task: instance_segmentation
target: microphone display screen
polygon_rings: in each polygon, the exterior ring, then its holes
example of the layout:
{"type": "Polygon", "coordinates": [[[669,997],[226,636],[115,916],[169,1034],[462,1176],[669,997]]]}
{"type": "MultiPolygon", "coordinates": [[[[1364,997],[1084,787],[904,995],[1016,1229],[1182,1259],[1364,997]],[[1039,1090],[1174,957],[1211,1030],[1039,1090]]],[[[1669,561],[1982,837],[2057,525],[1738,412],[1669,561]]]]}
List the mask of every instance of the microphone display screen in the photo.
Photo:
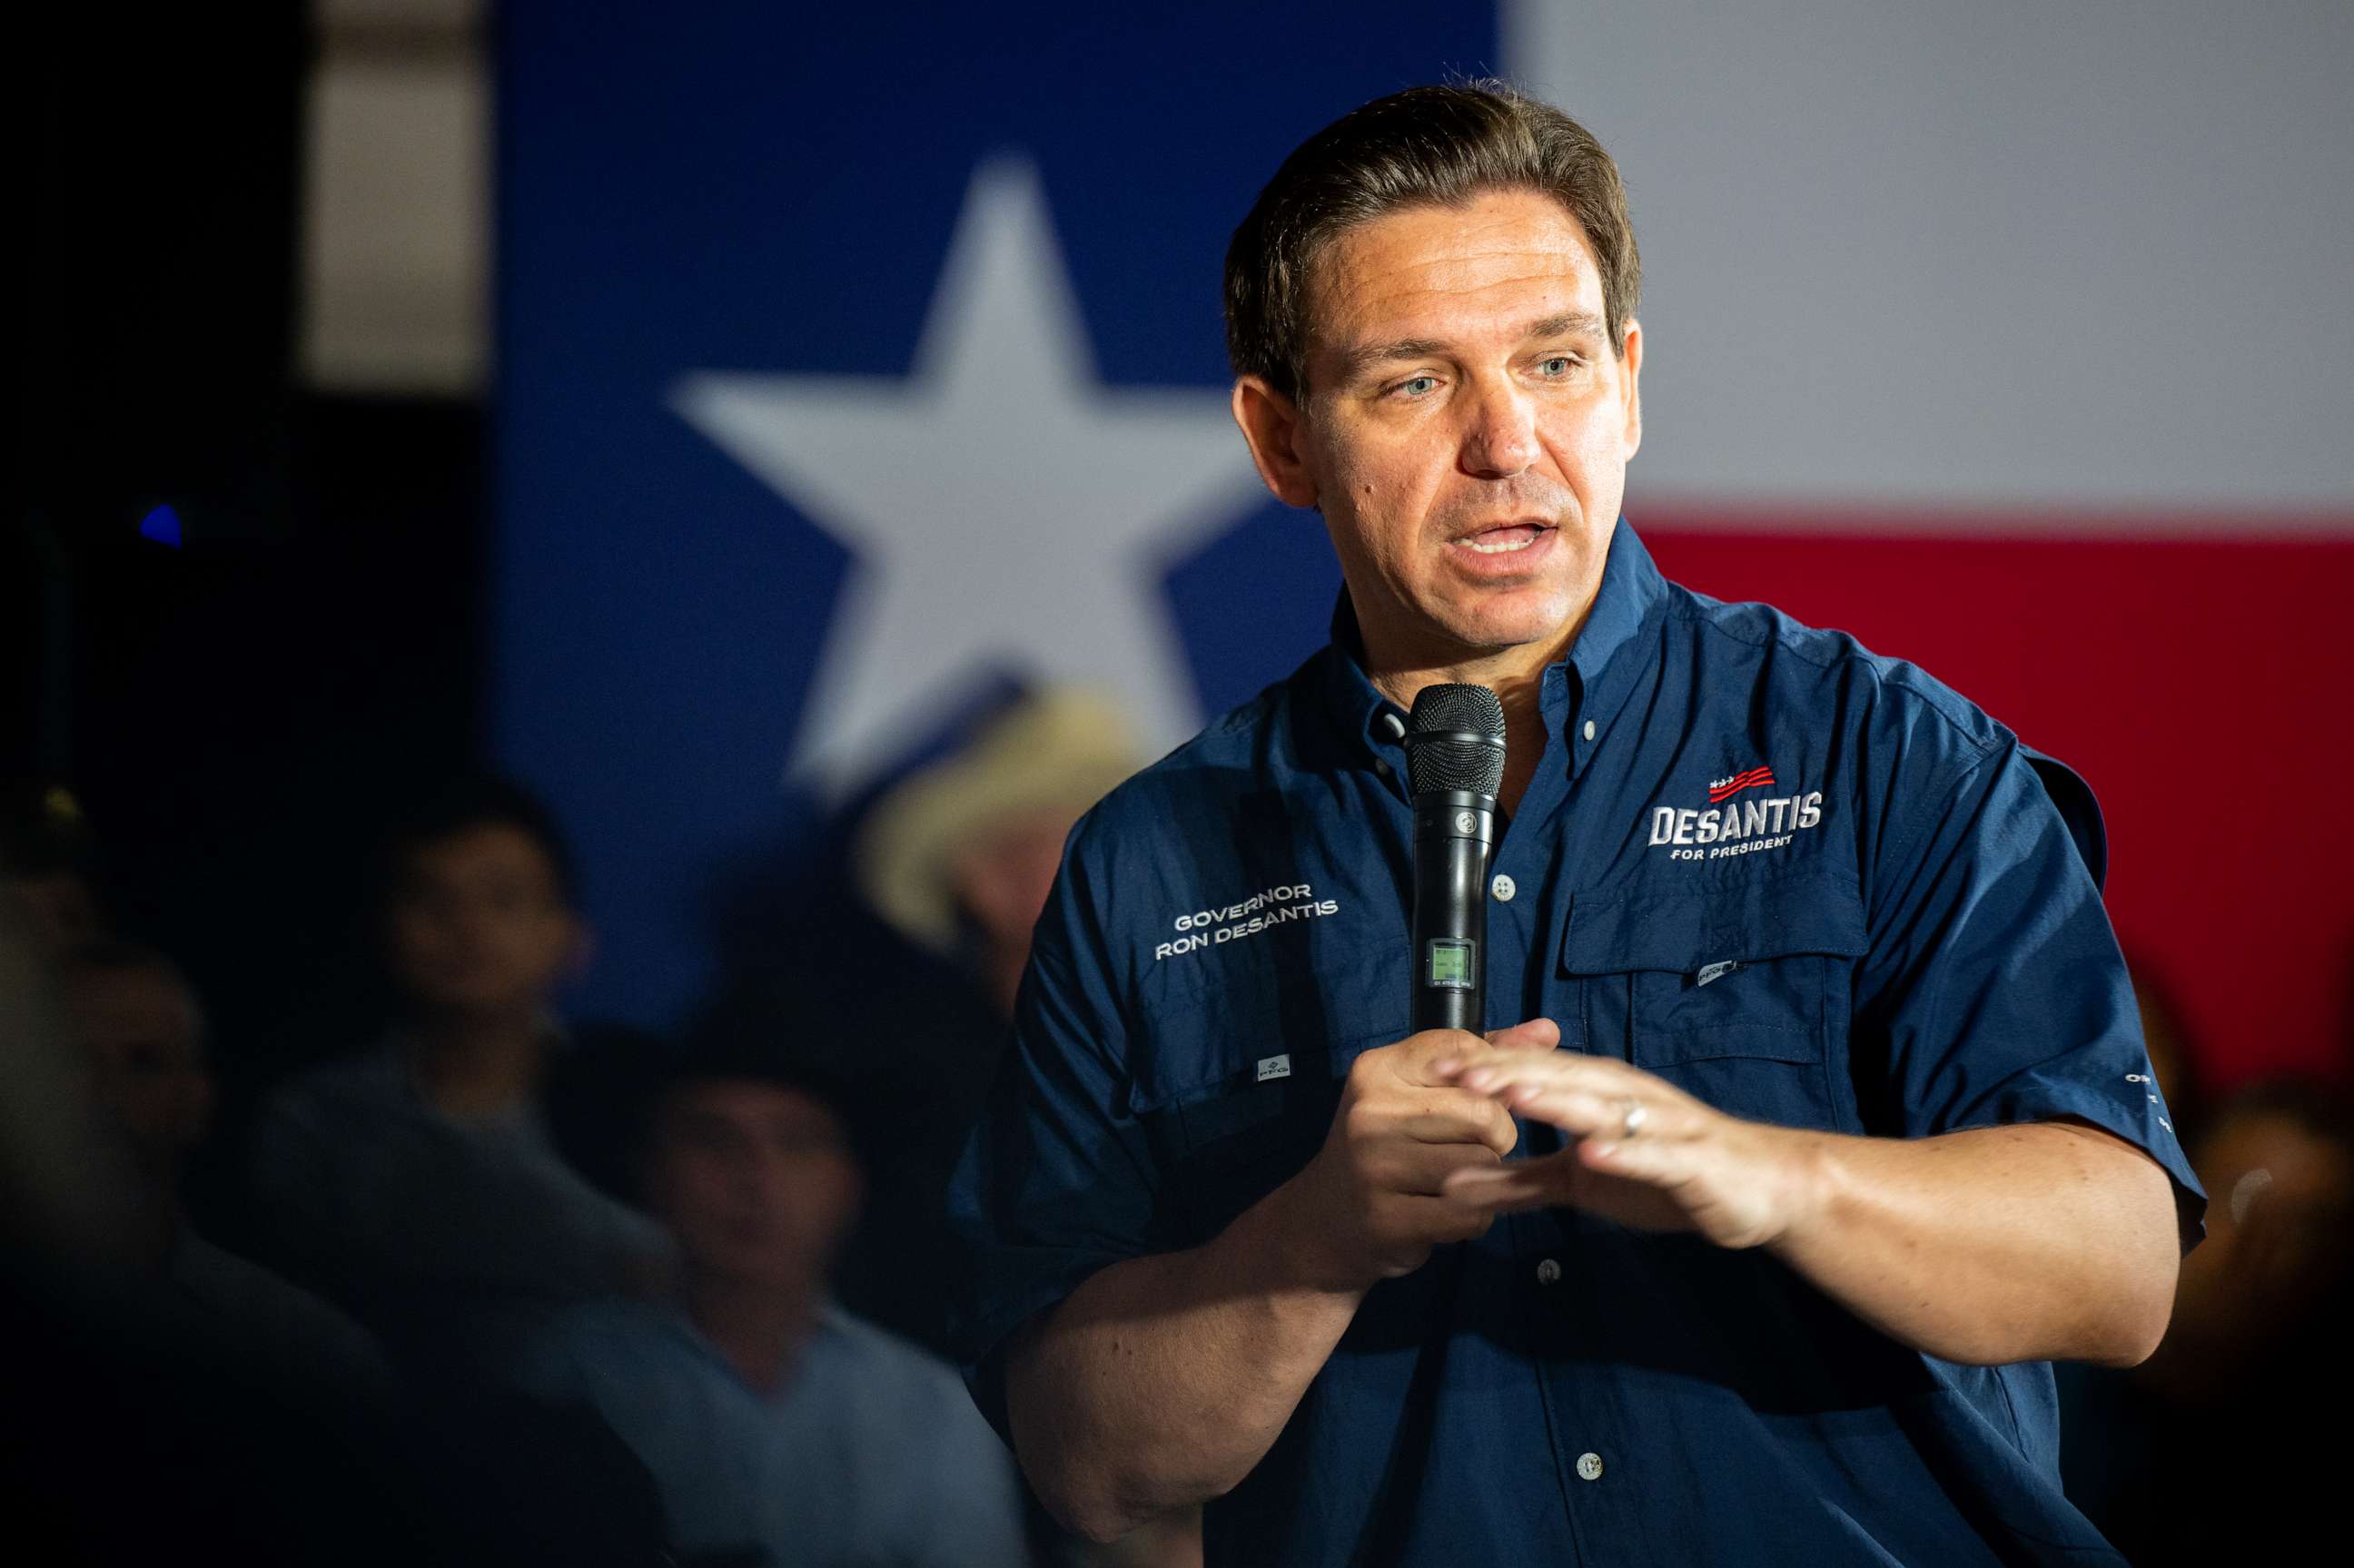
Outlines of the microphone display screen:
{"type": "Polygon", "coordinates": [[[1478,985],[1476,945],[1467,940],[1434,939],[1427,946],[1426,983],[1448,990],[1470,991],[1478,985]]]}

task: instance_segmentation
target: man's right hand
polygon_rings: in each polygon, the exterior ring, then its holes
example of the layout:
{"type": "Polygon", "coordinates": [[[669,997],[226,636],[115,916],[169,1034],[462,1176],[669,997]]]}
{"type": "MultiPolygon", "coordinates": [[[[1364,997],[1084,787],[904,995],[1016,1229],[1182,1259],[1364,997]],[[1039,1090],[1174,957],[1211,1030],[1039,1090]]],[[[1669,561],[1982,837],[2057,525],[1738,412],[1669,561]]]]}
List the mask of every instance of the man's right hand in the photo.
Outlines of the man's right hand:
{"type": "Polygon", "coordinates": [[[1512,1116],[1492,1099],[1452,1086],[1433,1070],[1440,1063],[1462,1064],[1498,1051],[1548,1051],[1558,1045],[1559,1031],[1549,1020],[1536,1019],[1494,1033],[1485,1040],[1458,1031],[1431,1030],[1363,1054],[1352,1064],[1329,1135],[1315,1160],[1278,1192],[1296,1257],[1318,1287],[1357,1292],[1419,1267],[1436,1245],[1484,1234],[1493,1216],[1443,1192],[1447,1177],[1458,1170],[1496,1168],[1518,1141],[1512,1116]]]}

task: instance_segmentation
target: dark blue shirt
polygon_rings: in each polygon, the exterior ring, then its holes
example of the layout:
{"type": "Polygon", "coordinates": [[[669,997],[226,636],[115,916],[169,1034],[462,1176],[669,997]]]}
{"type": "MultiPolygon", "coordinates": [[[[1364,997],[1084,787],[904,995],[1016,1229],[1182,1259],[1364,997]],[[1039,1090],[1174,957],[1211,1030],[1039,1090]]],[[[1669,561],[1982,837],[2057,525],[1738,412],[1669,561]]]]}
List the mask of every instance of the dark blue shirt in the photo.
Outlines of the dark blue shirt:
{"type": "MultiPolygon", "coordinates": [[[[2083,784],[1922,671],[1757,605],[1724,605],[1667,582],[1622,520],[1596,601],[1567,659],[1543,673],[1546,751],[1496,851],[1488,917],[1488,1026],[1551,1017],[1566,1050],[1618,1056],[1740,1118],[1900,1139],[2062,1117],[2083,1118],[2147,1150],[2175,1180],[2187,1244],[2204,1205],[2151,1076],[2125,969],[2100,901],[2101,829],[2083,784]]],[[[1556,1209],[1514,1215],[1372,1292],[1269,1453],[1204,1519],[1209,1563],[1956,1564],[2115,1560],[2058,1487],[2056,1404],[2048,1364],[1964,1367],[1914,1352],[1862,1323],[1775,1258],[1556,1209]]],[[[978,1257],[964,1338],[978,1394],[995,1416],[1004,1336],[1110,1264],[1199,1245],[1302,1167],[1323,1143],[1350,1061],[1407,1033],[1410,831],[1399,713],[1367,680],[1344,606],[1331,647],[1109,796],[1074,831],[1023,987],[1013,1050],[952,1200],[978,1257]]],[[[1548,1128],[1525,1128],[1522,1154],[1558,1148],[1548,1128]]]]}

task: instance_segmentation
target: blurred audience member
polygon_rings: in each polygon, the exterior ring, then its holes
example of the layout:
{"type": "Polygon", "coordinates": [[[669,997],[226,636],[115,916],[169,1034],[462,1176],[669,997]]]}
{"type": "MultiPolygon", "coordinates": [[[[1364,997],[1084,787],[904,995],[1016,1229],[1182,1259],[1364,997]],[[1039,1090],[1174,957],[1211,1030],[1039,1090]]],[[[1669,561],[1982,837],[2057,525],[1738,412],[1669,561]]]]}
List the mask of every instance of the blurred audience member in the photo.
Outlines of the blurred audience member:
{"type": "Polygon", "coordinates": [[[659,1303],[611,1299],[567,1309],[521,1359],[518,1382],[552,1404],[592,1406],[653,1474],[682,1561],[715,1563],[987,1565],[1024,1562],[1019,1499],[1010,1458],[949,1365],[843,1310],[830,1299],[827,1271],[857,1209],[863,1178],[843,1111],[841,1074],[745,1032],[742,1020],[716,1016],[652,1099],[642,1167],[645,1200],[674,1237],[679,1261],[675,1295],[659,1303]]]}
{"type": "Polygon", "coordinates": [[[102,926],[93,869],[94,847],[80,804],[68,789],[53,781],[11,780],[0,803],[0,898],[36,956],[51,961],[100,934],[102,926]]]}
{"type": "MultiPolygon", "coordinates": [[[[947,964],[958,994],[915,997],[928,1014],[897,1031],[894,1059],[872,1065],[888,1079],[895,1122],[894,1158],[875,1186],[864,1220],[848,1243],[840,1276],[848,1303],[936,1350],[946,1342],[934,1260],[955,1254],[944,1224],[947,1183],[981,1108],[1008,1032],[1036,922],[1059,870],[1064,842],[1080,814],[1144,764],[1126,719],[1111,700],[1087,690],[1050,688],[1018,700],[981,726],[966,745],[900,781],[869,810],[853,847],[853,872],[863,898],[904,941],[947,964]]],[[[1034,1506],[1029,1523],[1044,1552],[1077,1563],[1179,1568],[1201,1562],[1197,1510],[1185,1510],[1106,1546],[1068,1538],[1034,1506]]]]}
{"type": "MultiPolygon", "coordinates": [[[[2291,1078],[2257,1085],[2230,1098],[2196,1147],[2195,1168],[2221,1201],[2210,1211],[2208,1242],[2184,1259],[2173,1318],[2165,1343],[2141,1372],[2143,1381],[2176,1404],[2193,1408],[2241,1401],[2264,1369],[2286,1372],[2283,1351],[2322,1349],[2306,1339],[2337,1341],[2348,1325],[2317,1316],[2325,1307],[2341,1305],[2354,1260],[2354,1108],[2343,1086],[2291,1078]]],[[[2343,1351],[2326,1359],[2343,1364],[2343,1351]]]]}
{"type": "Polygon", "coordinates": [[[85,1059],[101,1126],[118,1137],[131,1178],[129,1254],[143,1270],[168,1282],[175,1300],[202,1319],[201,1329],[222,1340],[257,1347],[297,1378],[363,1393],[381,1393],[387,1379],[380,1351],[358,1326],[312,1295],[205,1240],[188,1222],[178,1194],[186,1160],[210,1128],[216,1096],[198,1001],[178,968],[162,954],[127,943],[90,944],[68,955],[59,970],[67,1031],[85,1059]]]}
{"type": "Polygon", "coordinates": [[[861,830],[854,851],[856,876],[868,900],[897,930],[918,945],[958,959],[1009,1021],[1034,931],[1059,866],[1064,842],[1080,814],[1141,766],[1124,719],[1108,701],[1086,691],[1052,689],[1019,700],[981,729],[967,746],[932,766],[912,773],[875,805],[861,830]]]}
{"type": "MultiPolygon", "coordinates": [[[[59,1004],[57,969],[21,906],[0,900],[0,1471],[10,1482],[6,1539],[18,1561],[149,1564],[172,1560],[254,1564],[335,1563],[355,1568],[430,1561],[465,1567],[499,1559],[423,1514],[409,1468],[370,1404],[331,1395],[272,1354],[253,1354],[252,1334],[226,1336],[155,1271],[147,1187],[130,1153],[133,1139],[101,1108],[88,1055],[69,1031],[79,1010],[59,1004]]],[[[146,1122],[175,1139],[187,1123],[176,1109],[146,1122]]]]}
{"type": "MultiPolygon", "coordinates": [[[[854,995],[838,1026],[879,1043],[866,1070],[891,1098],[892,1159],[878,1165],[864,1217],[845,1250],[839,1276],[843,1300],[854,1309],[937,1350],[946,1341],[937,1260],[951,1254],[944,1217],[948,1181],[983,1103],[1010,1026],[1013,1000],[1035,923],[1057,870],[1064,839],[1082,811],[1140,765],[1125,723],[1110,703],[1086,692],[1059,690],[1022,698],[983,725],[963,747],[903,779],[869,810],[853,844],[852,869],[861,898],[888,924],[879,938],[914,947],[854,995]],[[929,986],[895,978],[930,973],[929,986]]],[[[771,1016],[779,1023],[809,1017],[802,997],[818,991],[788,963],[771,1016]]]]}
{"type": "Polygon", "coordinates": [[[2341,1084],[2285,1078],[2247,1088],[2223,1101],[2190,1151],[2195,1170],[2216,1200],[2208,1212],[2208,1239],[2183,1260],[2171,1326],[2157,1354],[2131,1373],[2101,1385],[2073,1429],[2063,1425],[2071,1492],[2135,1563],[2292,1561],[2333,1524],[2339,1453],[2326,1424],[2354,1393],[2354,1363],[2344,1340],[2354,1288],[2354,1101],[2341,1084]]]}
{"type": "Polygon", "coordinates": [[[589,945],[565,846],[546,810],[514,785],[486,779],[430,802],[395,833],[387,855],[380,935],[403,1014],[375,1046],[297,1077],[266,1105],[255,1137],[255,1195],[290,1264],[370,1325],[402,1356],[500,1362],[538,1315],[557,1304],[651,1283],[663,1251],[658,1232],[642,1217],[594,1188],[558,1155],[541,1099],[567,1036],[551,1006],[561,983],[585,962],[589,945]]]}

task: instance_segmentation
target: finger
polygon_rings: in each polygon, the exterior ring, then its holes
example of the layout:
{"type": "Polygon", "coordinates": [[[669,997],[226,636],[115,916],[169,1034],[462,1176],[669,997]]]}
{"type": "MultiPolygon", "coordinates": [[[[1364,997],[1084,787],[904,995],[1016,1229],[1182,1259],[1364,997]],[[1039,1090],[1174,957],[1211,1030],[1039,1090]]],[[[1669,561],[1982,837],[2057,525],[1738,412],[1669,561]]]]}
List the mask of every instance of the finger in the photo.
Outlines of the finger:
{"type": "Polygon", "coordinates": [[[1431,1075],[1442,1081],[1449,1081],[1472,1065],[1493,1060],[1498,1053],[1542,1055],[1554,1051],[1560,1043],[1560,1029],[1553,1021],[1540,1017],[1491,1032],[1481,1044],[1486,1048],[1470,1048],[1445,1053],[1434,1058],[1428,1065],[1431,1075]]]}
{"type": "Polygon", "coordinates": [[[1620,1096],[1637,1094],[1649,1103],[1681,1100],[1683,1094],[1664,1080],[1617,1059],[1573,1052],[1530,1053],[1496,1051],[1467,1064],[1456,1078],[1464,1087],[1495,1095],[1521,1084],[1576,1086],[1593,1093],[1620,1096]]]}
{"type": "Polygon", "coordinates": [[[1561,1036],[1559,1026],[1550,1019],[1538,1017],[1488,1033],[1486,1039],[1490,1045],[1507,1051],[1551,1052],[1560,1045],[1561,1036]]]}
{"type": "Polygon", "coordinates": [[[1564,1155],[1553,1155],[1542,1160],[1509,1162],[1491,1169],[1464,1168],[1447,1176],[1441,1189],[1446,1197],[1492,1213],[1502,1213],[1562,1203],[1569,1199],[1575,1175],[1559,1165],[1564,1155]]]}
{"type": "Polygon", "coordinates": [[[1643,1136],[1633,1139],[1615,1138],[1588,1139],[1568,1152],[1588,1170],[1666,1192],[1682,1187],[1696,1178],[1696,1163],[1702,1156],[1694,1145],[1666,1140],[1651,1140],[1648,1127],[1643,1136]]]}
{"type": "MultiPolygon", "coordinates": [[[[1624,1139],[1629,1104],[1626,1097],[1599,1095],[1583,1088],[1541,1084],[1520,1084],[1497,1091],[1497,1102],[1514,1114],[1543,1121],[1575,1138],[1599,1137],[1609,1139],[1624,1139]]],[[[1656,1125],[1657,1116],[1647,1106],[1641,1135],[1661,1141],[1668,1134],[1656,1125]]]]}
{"type": "Polygon", "coordinates": [[[1492,1098],[1472,1095],[1466,1091],[1452,1091],[1462,1096],[1462,1105],[1434,1110],[1420,1110],[1405,1115],[1396,1125],[1396,1129],[1408,1139],[1426,1144],[1475,1144],[1490,1149],[1500,1157],[1510,1152],[1519,1140],[1519,1128],[1511,1112],[1492,1098]]]}
{"type": "Polygon", "coordinates": [[[1470,1145],[1421,1145],[1406,1147],[1383,1161],[1375,1184],[1393,1192],[1435,1197],[1445,1195],[1447,1182],[1458,1175],[1498,1171],[1504,1161],[1490,1150],[1470,1145]]]}
{"type": "Polygon", "coordinates": [[[1484,1061],[1495,1054],[1495,1048],[1480,1037],[1462,1031],[1435,1030],[1409,1037],[1392,1049],[1398,1054],[1394,1070],[1406,1082],[1426,1086],[1451,1086],[1459,1064],[1470,1061],[1484,1061]]]}

